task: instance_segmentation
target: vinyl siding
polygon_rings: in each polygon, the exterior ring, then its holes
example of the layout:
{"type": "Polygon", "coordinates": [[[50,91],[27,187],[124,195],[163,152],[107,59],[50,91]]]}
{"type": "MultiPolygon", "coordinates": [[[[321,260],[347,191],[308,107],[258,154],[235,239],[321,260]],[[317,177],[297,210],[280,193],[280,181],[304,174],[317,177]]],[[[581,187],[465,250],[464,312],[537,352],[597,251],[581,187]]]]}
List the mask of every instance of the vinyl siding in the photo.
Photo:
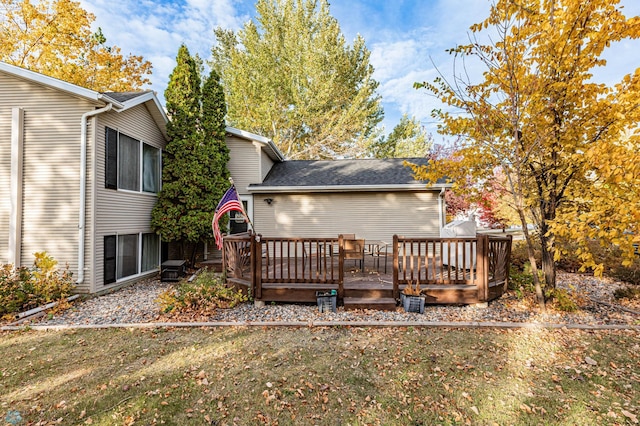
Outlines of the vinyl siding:
{"type": "Polygon", "coordinates": [[[261,183],[269,172],[274,163],[274,161],[266,154],[265,149],[261,149],[260,157],[261,161],[261,168],[260,173],[261,171],[260,181],[258,182],[251,182],[254,183],[261,183]]]}
{"type": "MultiPolygon", "coordinates": [[[[13,105],[5,100],[4,96],[0,96],[0,184],[0,200],[4,200],[0,204],[0,263],[4,264],[8,262],[8,242],[9,238],[10,206],[9,202],[10,198],[10,191],[11,155],[11,131],[12,109],[13,105]]],[[[8,91],[9,82],[5,75],[0,72],[0,93],[4,93],[8,91]]]]}
{"type": "Polygon", "coordinates": [[[394,234],[410,237],[435,237],[439,235],[438,192],[424,191],[426,192],[384,192],[289,194],[256,194],[254,206],[254,222],[257,232],[266,237],[336,237],[341,233],[354,233],[360,238],[381,240],[390,242],[394,234]],[[271,206],[262,200],[266,198],[273,198],[271,206]]]}
{"type": "Polygon", "coordinates": [[[229,153],[230,159],[228,163],[228,168],[233,179],[237,190],[240,195],[244,195],[248,194],[247,188],[249,184],[262,183],[261,170],[262,161],[261,156],[261,151],[260,147],[251,142],[244,139],[233,136],[227,136],[227,145],[229,148],[229,153]]]}
{"type": "MultiPolygon", "coordinates": [[[[0,186],[0,198],[8,200],[11,107],[20,107],[24,109],[24,136],[22,197],[23,203],[21,265],[32,265],[34,252],[46,251],[62,265],[68,264],[72,272],[77,276],[78,206],[79,201],[80,123],[82,114],[94,108],[95,104],[77,97],[5,74],[0,72],[0,173],[4,184],[0,186]]],[[[7,255],[9,204],[3,202],[0,212],[0,248],[3,258],[7,255]]]]}
{"type": "Polygon", "coordinates": [[[121,113],[111,112],[98,116],[96,128],[96,146],[94,162],[96,172],[95,179],[95,229],[93,235],[93,244],[95,251],[93,270],[93,287],[90,292],[99,292],[123,283],[120,282],[105,286],[103,278],[103,259],[104,253],[103,240],[105,235],[117,235],[145,233],[151,232],[150,225],[151,211],[157,199],[157,195],[151,194],[109,189],[105,188],[105,127],[109,127],[158,148],[164,149],[166,142],[147,109],[144,105],[140,105],[121,113]]]}

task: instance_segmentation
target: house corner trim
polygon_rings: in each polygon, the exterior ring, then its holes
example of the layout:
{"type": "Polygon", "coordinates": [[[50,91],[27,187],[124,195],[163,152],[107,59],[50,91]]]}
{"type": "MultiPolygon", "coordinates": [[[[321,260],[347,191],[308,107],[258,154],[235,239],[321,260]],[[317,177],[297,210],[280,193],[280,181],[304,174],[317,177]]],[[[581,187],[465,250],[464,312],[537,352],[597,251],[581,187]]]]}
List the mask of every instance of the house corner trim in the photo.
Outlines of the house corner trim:
{"type": "Polygon", "coordinates": [[[16,107],[12,109],[11,132],[11,157],[10,192],[10,207],[9,230],[8,253],[8,263],[12,264],[17,267],[21,266],[21,241],[22,221],[23,155],[24,133],[24,109],[16,107]]]}

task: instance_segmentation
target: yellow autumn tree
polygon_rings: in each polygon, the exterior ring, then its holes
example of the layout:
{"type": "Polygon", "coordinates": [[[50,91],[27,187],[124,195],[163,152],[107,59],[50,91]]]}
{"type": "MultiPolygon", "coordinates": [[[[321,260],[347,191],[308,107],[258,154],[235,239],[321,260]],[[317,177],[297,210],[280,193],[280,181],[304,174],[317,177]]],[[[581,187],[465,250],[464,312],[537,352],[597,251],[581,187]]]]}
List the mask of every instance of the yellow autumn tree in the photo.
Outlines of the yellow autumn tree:
{"type": "Polygon", "coordinates": [[[570,237],[580,244],[579,254],[586,265],[599,270],[587,248],[587,238],[594,237],[605,243],[617,243],[630,259],[633,239],[637,241],[640,205],[638,186],[640,157],[638,140],[640,69],[630,70],[619,83],[609,86],[593,80],[593,69],[607,65],[601,54],[613,43],[640,36],[639,17],[625,18],[617,0],[496,0],[485,20],[471,27],[471,43],[450,50],[458,59],[478,58],[485,69],[480,82],[471,82],[464,73],[448,78],[442,76],[433,82],[416,83],[416,88],[424,88],[437,96],[448,108],[433,113],[441,120],[440,133],[461,137],[463,145],[454,158],[434,162],[431,168],[413,168],[420,177],[430,179],[447,176],[455,182],[472,180],[476,189],[501,183],[491,181],[497,167],[501,172],[503,185],[520,219],[528,244],[538,299],[544,306],[544,298],[533,252],[536,237],[542,245],[542,266],[547,287],[555,287],[555,261],[561,254],[555,243],[558,236],[570,237]],[[532,217],[538,233],[527,232],[528,217],[532,217]]]}
{"type": "Polygon", "coordinates": [[[0,0],[0,60],[87,88],[99,91],[134,91],[151,82],[146,76],[151,74],[151,64],[140,56],[124,56],[117,46],[107,46],[105,37],[100,29],[92,33],[90,26],[95,19],[94,15],[81,8],[79,2],[68,0],[0,0]]]}

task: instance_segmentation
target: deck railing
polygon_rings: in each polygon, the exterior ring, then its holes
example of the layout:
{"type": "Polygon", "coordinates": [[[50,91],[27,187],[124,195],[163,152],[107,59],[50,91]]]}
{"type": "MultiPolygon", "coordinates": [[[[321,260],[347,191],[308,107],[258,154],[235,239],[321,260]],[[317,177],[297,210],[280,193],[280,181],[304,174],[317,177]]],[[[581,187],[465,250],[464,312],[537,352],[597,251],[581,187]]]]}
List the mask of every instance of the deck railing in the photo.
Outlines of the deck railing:
{"type": "MultiPolygon", "coordinates": [[[[393,295],[398,299],[400,291],[407,285],[419,283],[422,288],[434,292],[449,292],[441,300],[459,300],[465,303],[487,302],[506,292],[512,237],[497,237],[480,235],[476,238],[409,238],[394,236],[392,245],[393,257],[393,295]],[[460,297],[461,291],[466,296],[460,297]]],[[[344,296],[344,271],[343,242],[341,238],[290,238],[268,237],[252,234],[237,234],[224,237],[223,259],[228,280],[237,284],[245,285],[257,300],[261,300],[263,287],[288,289],[337,288],[339,297],[344,296]]]]}
{"type": "Polygon", "coordinates": [[[245,285],[250,289],[253,282],[253,266],[254,262],[250,261],[256,257],[252,256],[252,252],[255,248],[253,243],[254,235],[247,233],[239,233],[225,236],[223,240],[223,268],[226,272],[227,280],[235,284],[245,285]]]}
{"type": "Polygon", "coordinates": [[[320,289],[324,285],[330,284],[339,286],[342,294],[341,284],[343,279],[339,261],[338,239],[330,238],[291,238],[263,237],[257,236],[256,241],[257,251],[260,260],[255,263],[255,280],[254,285],[256,297],[261,297],[263,284],[285,284],[302,286],[306,284],[317,285],[320,289]]]}
{"type": "Polygon", "coordinates": [[[506,289],[508,274],[509,257],[511,246],[511,237],[494,237],[480,235],[475,238],[409,238],[394,236],[393,245],[393,272],[394,296],[399,298],[399,293],[405,286],[418,284],[424,288],[428,286],[430,290],[446,290],[452,293],[462,291],[477,290],[477,301],[482,302],[488,301],[495,292],[502,294],[506,289]]]}

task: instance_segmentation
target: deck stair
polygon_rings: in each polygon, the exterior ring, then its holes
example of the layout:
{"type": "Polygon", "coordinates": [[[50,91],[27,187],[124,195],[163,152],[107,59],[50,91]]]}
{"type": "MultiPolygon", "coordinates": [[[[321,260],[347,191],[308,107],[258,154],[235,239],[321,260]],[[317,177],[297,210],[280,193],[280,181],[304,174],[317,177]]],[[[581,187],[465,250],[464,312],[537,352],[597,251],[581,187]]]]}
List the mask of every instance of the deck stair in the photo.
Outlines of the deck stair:
{"type": "Polygon", "coordinates": [[[366,309],[370,309],[392,311],[396,310],[396,301],[393,297],[393,284],[384,282],[372,282],[358,281],[344,284],[344,297],[343,301],[345,310],[366,309]]]}
{"type": "Polygon", "coordinates": [[[385,298],[375,297],[366,298],[362,297],[346,297],[343,299],[344,303],[344,310],[369,309],[385,311],[396,311],[396,300],[392,298],[386,297],[385,298]]]}

